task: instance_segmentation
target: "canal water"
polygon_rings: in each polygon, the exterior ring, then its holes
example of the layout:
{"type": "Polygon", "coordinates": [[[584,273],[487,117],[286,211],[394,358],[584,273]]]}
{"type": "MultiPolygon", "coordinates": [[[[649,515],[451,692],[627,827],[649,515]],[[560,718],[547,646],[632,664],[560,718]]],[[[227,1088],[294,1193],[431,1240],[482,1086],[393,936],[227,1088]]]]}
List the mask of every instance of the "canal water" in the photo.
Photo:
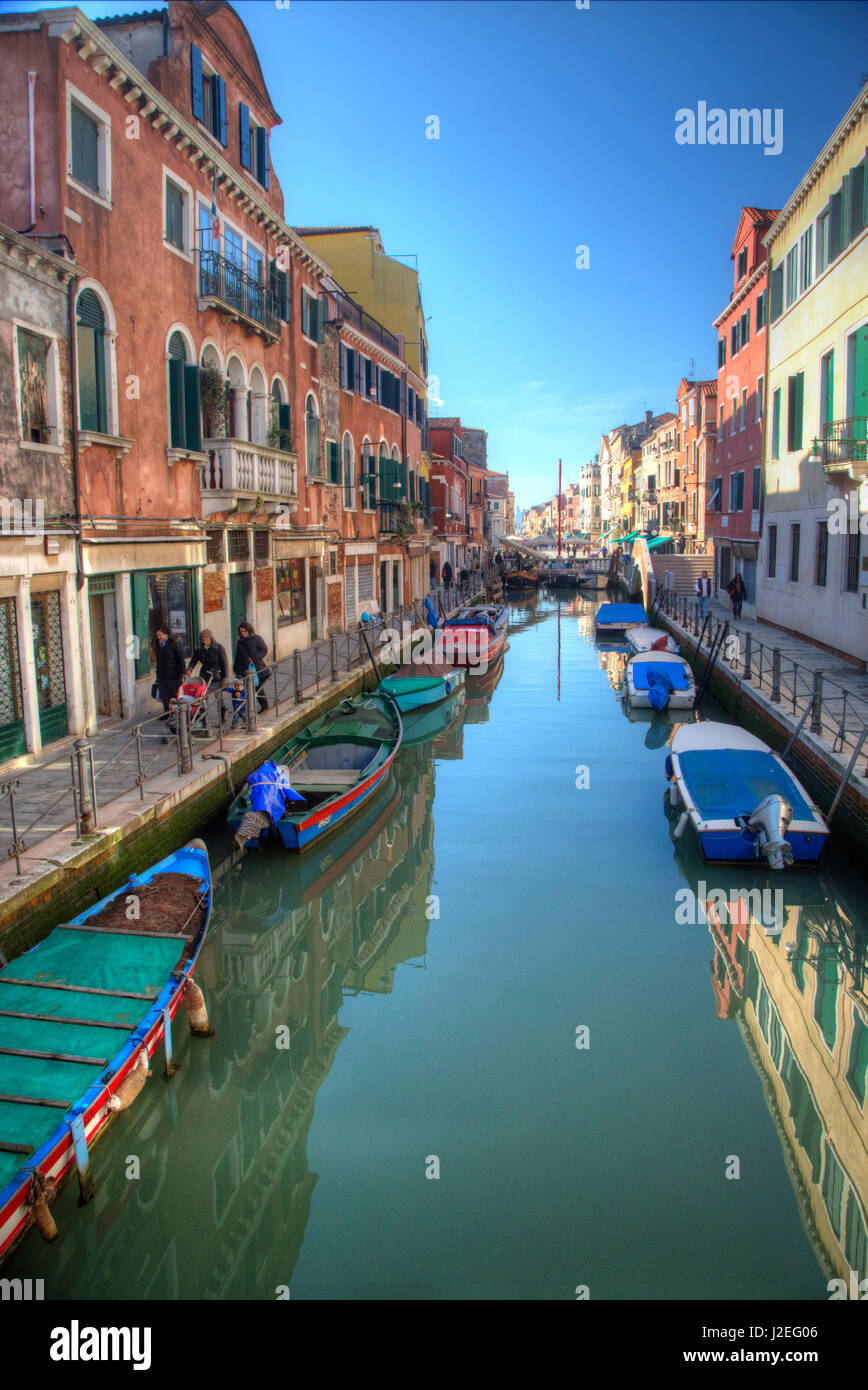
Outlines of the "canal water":
{"type": "Polygon", "coordinates": [[[591,602],[567,595],[514,602],[509,648],[500,670],[469,684],[464,705],[443,711],[433,738],[402,751],[395,780],[350,828],[301,861],[276,850],[239,857],[222,827],[208,835],[216,875],[213,926],[198,972],[216,1033],[209,1042],[176,1035],[181,1070],[170,1084],[155,1073],[132,1109],[117,1120],[92,1154],[97,1198],[79,1211],[71,1181],[54,1208],[61,1236],[50,1250],[31,1232],[3,1273],[45,1278],[45,1298],[227,1299],[550,1299],[695,1299],[828,1299],[827,1280],[866,1270],[868,1010],[864,974],[865,883],[832,845],[821,873],[739,874],[705,866],[689,836],[674,842],[664,803],[664,762],[672,726],[665,716],[630,721],[617,694],[625,657],[594,647],[591,602]],[[728,909],[690,911],[690,896],[760,886],[783,893],[773,912],[733,897],[728,909]]]}

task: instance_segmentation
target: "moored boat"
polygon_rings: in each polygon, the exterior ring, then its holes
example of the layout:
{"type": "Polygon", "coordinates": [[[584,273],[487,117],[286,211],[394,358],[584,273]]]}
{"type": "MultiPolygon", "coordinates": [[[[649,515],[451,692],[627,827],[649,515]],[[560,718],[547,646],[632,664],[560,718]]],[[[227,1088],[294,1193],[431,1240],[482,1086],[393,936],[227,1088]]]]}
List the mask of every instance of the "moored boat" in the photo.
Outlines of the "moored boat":
{"type": "Polygon", "coordinates": [[[445,668],[438,671],[431,666],[405,666],[382,680],[379,689],[384,694],[391,697],[403,714],[428,706],[437,704],[451,696],[465,681],[464,669],[445,668]]]}
{"type": "Polygon", "coordinates": [[[595,635],[610,638],[615,635],[623,639],[628,629],[640,625],[647,625],[647,615],[643,605],[626,603],[605,603],[600,605],[595,617],[595,635]]]}
{"type": "Polygon", "coordinates": [[[212,880],[207,852],[202,841],[196,839],[55,930],[31,950],[13,960],[0,971],[0,1260],[34,1222],[49,1241],[57,1234],[48,1206],[62,1180],[77,1166],[82,1202],[94,1194],[88,1150],[113,1116],[133,1101],[150,1073],[149,1062],[162,1040],[165,1047],[167,1077],[173,1073],[171,1022],[184,1000],[192,1031],[204,1037],[210,1033],[203,999],[191,976],[211,919],[212,880]]]}
{"type": "Polygon", "coordinates": [[[692,709],[696,700],[696,686],[692,671],[687,661],[678,654],[666,651],[645,651],[635,655],[628,661],[625,673],[624,695],[631,705],[641,708],[668,709],[692,709]]]}
{"type": "Polygon", "coordinates": [[[646,625],[637,625],[626,630],[625,637],[628,644],[634,652],[638,653],[656,651],[662,651],[678,653],[679,649],[678,645],[674,638],[661,629],[646,625]]]}
{"type": "Polygon", "coordinates": [[[475,668],[484,672],[495,663],[505,648],[507,636],[508,612],[504,605],[478,605],[461,609],[446,621],[440,633],[443,660],[456,666],[466,668],[471,675],[475,668]]]}
{"type": "Polygon", "coordinates": [[[402,742],[402,717],[393,699],[378,693],[345,700],[292,738],[247,779],[247,785],[231,804],[227,817],[239,844],[247,848],[256,845],[263,834],[275,832],[287,849],[302,852],[360,808],[386,779],[402,742]]]}
{"type": "Polygon", "coordinates": [[[666,768],[670,783],[670,804],[684,808],[675,834],[683,834],[689,822],[695,827],[705,858],[713,861],[767,863],[771,869],[781,869],[795,863],[817,860],[830,832],[824,818],[792,771],[765,743],[739,727],[713,722],[700,722],[677,729],[666,768]]]}

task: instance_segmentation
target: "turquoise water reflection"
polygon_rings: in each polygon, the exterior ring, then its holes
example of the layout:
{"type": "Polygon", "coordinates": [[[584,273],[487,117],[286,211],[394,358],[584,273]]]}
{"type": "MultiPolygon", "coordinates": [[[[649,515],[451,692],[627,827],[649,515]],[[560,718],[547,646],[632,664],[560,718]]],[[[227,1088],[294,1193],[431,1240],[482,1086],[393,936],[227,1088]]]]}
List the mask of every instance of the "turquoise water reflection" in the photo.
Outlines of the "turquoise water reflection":
{"type": "Polygon", "coordinates": [[[217,1034],[209,1043],[178,1039],[182,1070],[170,1085],[155,1077],[94,1152],[97,1200],[79,1212],[71,1185],[55,1207],[61,1238],[50,1250],[30,1236],[3,1273],[45,1277],[47,1297],[272,1298],[287,1284],[293,1298],[573,1298],[580,1283],[596,1298],[827,1298],[826,1279],[856,1267],[865,1278],[865,1081],[868,1053],[863,937],[864,884],[832,854],[820,874],[786,874],[742,883],[703,864],[690,840],[672,841],[661,772],[672,722],[627,719],[617,695],[623,656],[594,648],[588,600],[514,602],[510,648],[499,670],[468,684],[464,705],[434,738],[402,752],[395,780],[351,828],[302,861],[277,852],[231,857],[222,830],[210,839],[218,874],[214,928],[199,972],[217,1034]],[[684,926],[676,920],[676,894],[765,885],[785,894],[779,929],[767,930],[760,909],[740,904],[684,926]],[[576,1049],[576,1028],[590,1029],[590,1047],[576,1049]],[[741,1177],[724,1176],[735,1155],[741,1177]],[[135,1156],[141,1177],[126,1177],[135,1156]]]}

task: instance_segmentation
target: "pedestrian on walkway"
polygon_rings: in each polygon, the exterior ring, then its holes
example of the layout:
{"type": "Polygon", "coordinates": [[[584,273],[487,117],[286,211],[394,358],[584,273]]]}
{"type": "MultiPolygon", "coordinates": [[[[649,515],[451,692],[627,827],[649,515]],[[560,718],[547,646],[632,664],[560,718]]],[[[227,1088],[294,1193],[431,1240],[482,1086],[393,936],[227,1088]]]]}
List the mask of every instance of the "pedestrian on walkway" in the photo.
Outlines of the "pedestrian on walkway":
{"type": "Polygon", "coordinates": [[[711,582],[706,570],[704,570],[696,582],[695,591],[699,599],[699,606],[700,616],[704,618],[708,612],[708,606],[711,593],[711,582]]]}
{"type": "Polygon", "coordinates": [[[186,669],[186,662],[178,642],[172,637],[166,627],[160,626],[155,630],[153,644],[156,672],[156,677],[151,694],[162,703],[164,712],[160,722],[168,722],[170,702],[175,699],[186,669]]]}
{"type": "Polygon", "coordinates": [[[735,619],[740,619],[742,612],[743,603],[746,596],[746,591],[743,579],[741,573],[737,571],[727,588],[727,592],[731,599],[733,615],[735,619]]]}
{"type": "Polygon", "coordinates": [[[212,630],[206,628],[199,632],[199,644],[192,654],[191,665],[199,664],[202,677],[206,681],[210,679],[211,690],[215,693],[218,710],[221,702],[221,692],[228,675],[228,658],[224,647],[215,641],[212,630]]]}
{"type": "Polygon", "coordinates": [[[686,547],[686,539],[684,534],[679,534],[677,541],[677,554],[684,554],[686,547]]]}
{"type": "Polygon", "coordinates": [[[266,666],[265,659],[268,653],[268,648],[261,636],[257,635],[249,622],[243,621],[238,625],[238,638],[233,666],[234,673],[243,679],[252,667],[257,674],[257,703],[260,713],[268,709],[268,699],[262,694],[261,687],[270,677],[270,672],[266,666]]]}
{"type": "Polygon", "coordinates": [[[450,563],[447,558],[442,568],[442,579],[444,588],[448,598],[448,593],[453,580],[453,571],[450,563]]]}

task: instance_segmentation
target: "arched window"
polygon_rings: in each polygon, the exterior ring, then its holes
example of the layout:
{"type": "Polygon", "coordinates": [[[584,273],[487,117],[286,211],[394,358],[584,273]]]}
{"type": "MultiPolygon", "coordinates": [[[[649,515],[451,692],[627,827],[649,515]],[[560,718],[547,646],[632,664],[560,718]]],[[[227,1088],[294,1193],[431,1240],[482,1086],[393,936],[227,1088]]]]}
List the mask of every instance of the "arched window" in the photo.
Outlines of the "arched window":
{"type": "Polygon", "coordinates": [[[365,438],[361,447],[360,474],[360,484],[363,509],[374,510],[376,502],[377,463],[370,440],[365,438]]]}
{"type": "Polygon", "coordinates": [[[268,445],[270,407],[266,382],[261,369],[256,366],[250,372],[249,409],[249,437],[252,442],[262,445],[268,445]]]}
{"type": "Polygon", "coordinates": [[[342,465],[344,492],[344,505],[346,509],[353,509],[355,505],[355,485],[354,450],[352,438],[349,432],[344,433],[342,448],[342,465]]]}
{"type": "Polygon", "coordinates": [[[279,380],[275,378],[271,391],[271,438],[275,440],[273,447],[289,452],[292,448],[290,406],[285,402],[283,386],[279,380]]]}
{"type": "Polygon", "coordinates": [[[229,437],[237,439],[246,439],[248,422],[247,401],[247,385],[243,366],[239,358],[233,354],[228,360],[227,369],[229,384],[229,437]]]}
{"type": "Polygon", "coordinates": [[[80,430],[105,434],[109,433],[106,382],[105,316],[99,299],[93,290],[85,289],[79,294],[76,307],[76,341],[80,430]]]}
{"type": "Polygon", "coordinates": [[[305,412],[306,470],[306,476],[311,477],[321,477],[320,449],[320,423],[316,408],[316,401],[312,394],[307,396],[305,412]]]}
{"type": "Polygon", "coordinates": [[[198,365],[190,363],[186,340],[180,331],[174,331],[169,338],[168,347],[169,444],[172,449],[185,449],[197,452],[201,450],[201,413],[198,365]]]}

